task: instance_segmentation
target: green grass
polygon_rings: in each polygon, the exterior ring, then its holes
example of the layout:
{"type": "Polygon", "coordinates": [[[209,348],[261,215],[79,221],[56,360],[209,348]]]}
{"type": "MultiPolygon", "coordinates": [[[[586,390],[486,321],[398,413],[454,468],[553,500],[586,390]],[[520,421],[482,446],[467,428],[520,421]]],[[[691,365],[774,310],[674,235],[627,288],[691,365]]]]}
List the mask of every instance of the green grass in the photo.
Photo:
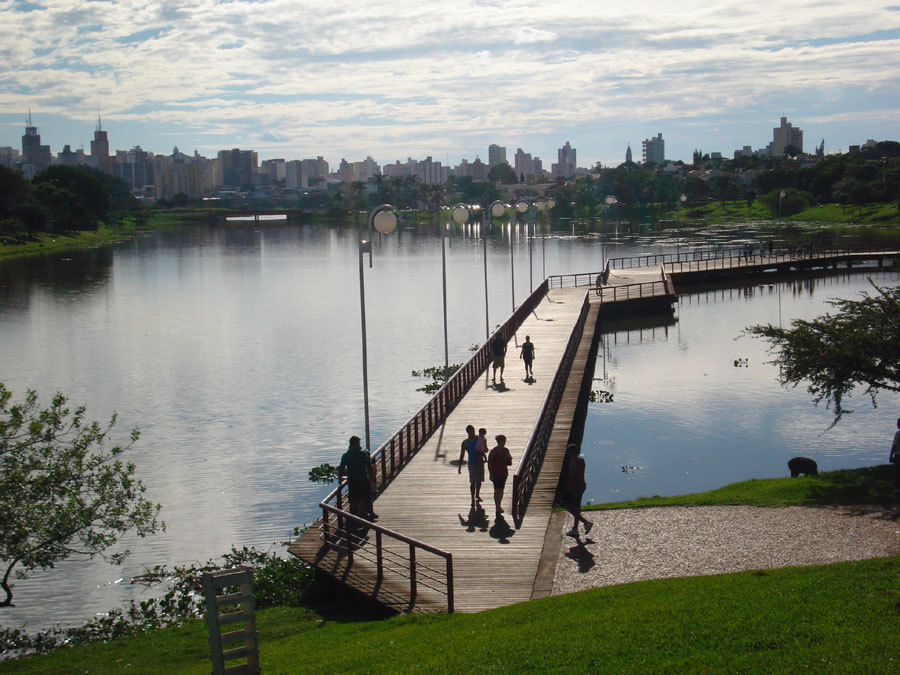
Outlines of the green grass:
{"type": "MultiPolygon", "coordinates": [[[[691,578],[646,581],[564,595],[475,614],[401,617],[375,621],[327,621],[304,609],[277,608],[257,613],[261,667],[265,673],[361,671],[404,672],[518,671],[664,673],[719,671],[734,672],[897,672],[900,655],[896,635],[900,627],[900,556],[865,561],[691,578]]],[[[196,623],[103,644],[96,644],[0,664],[0,672],[153,673],[209,673],[210,666],[205,622],[196,623]]],[[[603,507],[704,504],[752,504],[769,507],[798,504],[880,504],[891,501],[890,466],[828,472],[815,477],[751,480],[695,495],[624,502],[603,507]]]]}
{"type": "MultiPolygon", "coordinates": [[[[900,556],[859,562],[703,577],[646,581],[559,596],[476,614],[402,617],[374,622],[342,623],[319,622],[301,610],[280,608],[258,612],[260,663],[264,673],[524,671],[670,673],[714,671],[741,672],[896,672],[900,654],[895,635],[900,628],[900,556]]],[[[159,673],[209,673],[205,623],[198,621],[187,626],[111,643],[72,649],[0,665],[0,672],[159,673]]]]}
{"type": "Polygon", "coordinates": [[[893,494],[891,464],[873,467],[825,472],[816,476],[792,478],[754,479],[735,483],[706,492],[668,497],[652,496],[629,501],[588,505],[584,510],[674,506],[727,505],[751,505],[767,507],[776,507],[798,505],[889,505],[895,503],[896,498],[893,494]]]}

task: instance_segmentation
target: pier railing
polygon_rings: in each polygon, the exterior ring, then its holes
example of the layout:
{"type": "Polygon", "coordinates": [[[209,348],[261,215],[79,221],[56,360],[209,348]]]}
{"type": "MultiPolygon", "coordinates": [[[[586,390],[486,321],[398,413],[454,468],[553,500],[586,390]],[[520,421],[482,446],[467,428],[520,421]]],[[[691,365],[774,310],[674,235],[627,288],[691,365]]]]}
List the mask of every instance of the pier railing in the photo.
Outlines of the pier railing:
{"type": "Polygon", "coordinates": [[[586,293],[579,316],[569,336],[567,344],[541,407],[537,420],[513,475],[512,515],[517,529],[521,524],[534,486],[537,481],[553,428],[558,408],[565,389],[570,371],[581,340],[589,309],[589,299],[586,293]]]}
{"type": "Polygon", "coordinates": [[[377,584],[382,583],[386,572],[409,581],[409,605],[414,607],[420,585],[445,596],[447,612],[454,613],[454,585],[452,557],[451,553],[373,523],[344,511],[340,502],[335,506],[323,504],[322,529],[323,541],[346,554],[352,564],[353,557],[359,557],[374,565],[377,584]],[[430,559],[424,559],[430,553],[430,559]]]}
{"type": "MultiPolygon", "coordinates": [[[[472,384],[486,368],[491,358],[491,342],[499,332],[507,342],[548,292],[549,282],[545,279],[478,351],[449,378],[439,391],[396,432],[372,454],[376,470],[375,481],[378,494],[395,477],[435,431],[441,426],[472,384]]],[[[374,557],[378,557],[381,549],[380,538],[387,533],[410,544],[406,569],[415,577],[415,552],[417,548],[441,555],[450,555],[426,544],[380,527],[356,515],[349,514],[349,501],[346,480],[340,479],[335,489],[320,503],[323,539],[326,545],[346,547],[350,540],[357,553],[371,547],[372,541],[353,533],[362,524],[376,535],[374,557]]],[[[452,567],[448,572],[448,603],[452,608],[452,567]]],[[[447,558],[448,564],[452,566],[452,558],[447,558]]]]}
{"type": "MultiPolygon", "coordinates": [[[[704,261],[731,261],[731,266],[758,264],[827,258],[858,253],[873,252],[862,247],[827,247],[809,249],[801,246],[793,249],[777,248],[770,253],[764,249],[761,253],[758,246],[748,254],[744,248],[736,247],[709,249],[698,249],[673,253],[618,257],[608,259],[608,266],[615,269],[664,265],[671,271],[679,271],[679,265],[683,268],[686,264],[704,261]],[[740,265],[734,263],[740,260],[740,265]]],[[[727,264],[719,268],[728,268],[727,264]]]]}

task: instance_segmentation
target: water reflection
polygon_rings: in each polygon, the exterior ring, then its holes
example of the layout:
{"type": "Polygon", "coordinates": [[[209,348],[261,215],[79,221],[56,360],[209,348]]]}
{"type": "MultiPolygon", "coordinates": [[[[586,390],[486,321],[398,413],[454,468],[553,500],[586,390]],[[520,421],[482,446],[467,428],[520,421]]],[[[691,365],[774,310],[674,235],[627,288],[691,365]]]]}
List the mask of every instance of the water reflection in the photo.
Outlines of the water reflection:
{"type": "Polygon", "coordinates": [[[892,286],[899,280],[896,272],[873,269],[862,271],[840,272],[802,278],[710,287],[681,294],[675,326],[604,325],[595,372],[595,387],[612,392],[615,401],[589,405],[583,444],[590,456],[587,498],[597,501],[614,501],[654,495],[671,495],[706,490],[734,481],[787,475],[786,460],[795,455],[811,456],[823,470],[883,464],[900,396],[882,393],[876,410],[863,395],[853,398],[855,413],[830,430],[831,411],[813,405],[805,388],[787,389],[778,386],[776,371],[762,341],[740,335],[745,326],[758,323],[788,324],[795,318],[812,318],[828,310],[827,299],[857,297],[860,291],[872,290],[868,280],[892,286]]]}
{"type": "MultiPolygon", "coordinates": [[[[37,627],[53,621],[72,622],[142,595],[143,590],[111,582],[157,564],[202,562],[238,544],[268,548],[288,537],[295,525],[311,522],[328,487],[307,482],[310,467],[337,460],[350,434],[362,432],[357,229],[321,226],[223,227],[202,225],[159,232],[106,248],[0,264],[0,351],[4,362],[2,381],[18,395],[35,387],[46,401],[57,389],[88,405],[89,417],[101,420],[118,411],[122,438],[136,424],[144,431],[132,457],[169,526],[166,534],[123,543],[135,552],[123,569],[71,560],[16,586],[17,607],[3,609],[3,625],[37,627]]],[[[588,497],[680,492],[753,474],[781,475],[788,424],[824,468],[834,466],[849,441],[843,430],[818,439],[828,413],[804,417],[811,407],[804,392],[784,392],[774,382],[759,343],[733,339],[746,324],[779,320],[778,294],[749,286],[742,296],[724,288],[684,295],[676,317],[612,326],[601,352],[614,403],[590,405],[585,445],[592,454],[588,497]],[[799,411],[786,418],[774,392],[799,411]],[[747,357],[749,368],[734,369],[732,361],[747,357]],[[683,480],[685,470],[703,480],[683,480]]],[[[443,363],[440,238],[424,230],[402,229],[372,242],[379,263],[366,272],[372,440],[377,446],[427,400],[411,371],[443,363]]],[[[463,362],[484,338],[483,248],[477,228],[456,231],[447,253],[450,362],[463,362]]],[[[546,274],[597,272],[601,265],[601,240],[609,256],[666,252],[659,243],[610,223],[603,236],[555,232],[546,241],[546,274]]],[[[513,280],[519,303],[528,284],[528,241],[523,226],[496,226],[487,237],[490,327],[508,317],[513,280]]],[[[821,312],[823,299],[865,287],[864,277],[853,275],[841,281],[779,286],[783,318],[821,312]]],[[[543,261],[536,246],[533,275],[539,279],[543,261]]],[[[873,438],[881,433],[882,419],[872,420],[873,438]]],[[[867,462],[884,454],[875,442],[867,462]]],[[[861,404],[853,423],[864,419],[861,404]]]]}

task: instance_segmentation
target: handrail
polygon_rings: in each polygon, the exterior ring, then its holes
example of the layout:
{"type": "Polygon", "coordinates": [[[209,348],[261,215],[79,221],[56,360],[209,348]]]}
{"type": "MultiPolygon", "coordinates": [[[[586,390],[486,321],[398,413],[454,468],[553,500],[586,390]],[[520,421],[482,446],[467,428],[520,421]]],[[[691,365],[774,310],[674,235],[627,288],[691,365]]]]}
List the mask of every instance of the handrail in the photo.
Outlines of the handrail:
{"type": "Polygon", "coordinates": [[[673,273],[705,271],[711,269],[730,269],[772,264],[833,259],[845,256],[865,256],[894,255],[892,251],[876,250],[865,250],[845,248],[826,248],[810,251],[780,251],[769,254],[755,254],[747,255],[743,253],[728,257],[663,263],[673,273]]]}
{"type": "Polygon", "coordinates": [[[669,286],[666,279],[664,278],[659,280],[614,286],[605,286],[597,290],[597,294],[601,303],[610,302],[616,302],[620,301],[665,295],[670,295],[669,286]]]}
{"type": "MultiPolygon", "coordinates": [[[[549,290],[549,280],[545,279],[490,338],[405,424],[371,455],[376,468],[376,486],[379,492],[393,479],[444,421],[473,383],[487,367],[491,356],[491,341],[499,333],[508,341],[519,328],[526,318],[537,306],[549,290]]],[[[325,542],[348,540],[352,534],[346,529],[346,522],[362,524],[376,532],[376,538],[389,531],[349,512],[349,499],[345,499],[346,479],[339,479],[336,488],[321,501],[323,530],[328,532],[325,542]],[[335,529],[328,523],[328,513],[339,514],[335,529]]],[[[399,534],[390,532],[410,545],[410,573],[415,576],[415,549],[420,548],[436,553],[441,550],[399,534]]],[[[449,603],[452,608],[452,569],[448,567],[449,603]]],[[[375,548],[381,551],[380,539],[375,548]]],[[[452,565],[452,558],[448,558],[448,565],[452,565]]]]}
{"type": "Polygon", "coordinates": [[[578,273],[554,275],[549,276],[548,279],[551,289],[558,288],[575,287],[587,285],[595,287],[597,278],[602,276],[603,272],[591,272],[589,273],[578,273]]]}
{"type": "Polygon", "coordinates": [[[435,591],[447,594],[447,613],[454,613],[454,590],[452,553],[448,552],[346,512],[340,508],[322,503],[322,538],[330,546],[344,548],[350,560],[356,555],[375,563],[378,581],[383,580],[385,567],[385,556],[391,557],[407,567],[391,567],[390,570],[410,580],[410,599],[416,598],[419,584],[435,591]],[[416,548],[443,558],[445,563],[443,588],[420,580],[422,576],[437,582],[438,578],[423,572],[425,570],[440,575],[441,571],[420,562],[415,553],[416,548]],[[385,547],[383,541],[385,536],[409,545],[409,558],[403,558],[385,547]],[[365,547],[371,543],[367,537],[361,536],[356,532],[367,528],[375,532],[375,543],[374,560],[365,547]],[[336,527],[331,526],[329,514],[335,515],[336,527]]]}
{"type": "Polygon", "coordinates": [[[570,333],[567,344],[543,402],[535,425],[530,435],[513,476],[512,515],[517,528],[521,525],[534,485],[537,480],[553,427],[556,415],[583,332],[590,305],[589,294],[586,293],[579,316],[570,333]]]}
{"type": "MultiPolygon", "coordinates": [[[[662,264],[666,265],[696,261],[739,258],[746,258],[745,248],[739,247],[730,247],[719,249],[700,249],[674,253],[660,254],[651,254],[640,256],[629,256],[609,258],[607,264],[613,268],[625,268],[650,266],[662,264]]],[[[816,248],[812,250],[812,257],[817,258],[861,252],[869,252],[862,246],[816,248]]],[[[772,254],[764,253],[762,257],[769,258],[779,256],[791,259],[801,259],[810,257],[810,252],[801,246],[792,251],[782,248],[772,254]]],[[[750,254],[750,258],[760,257],[757,247],[757,254],[750,254]]]]}

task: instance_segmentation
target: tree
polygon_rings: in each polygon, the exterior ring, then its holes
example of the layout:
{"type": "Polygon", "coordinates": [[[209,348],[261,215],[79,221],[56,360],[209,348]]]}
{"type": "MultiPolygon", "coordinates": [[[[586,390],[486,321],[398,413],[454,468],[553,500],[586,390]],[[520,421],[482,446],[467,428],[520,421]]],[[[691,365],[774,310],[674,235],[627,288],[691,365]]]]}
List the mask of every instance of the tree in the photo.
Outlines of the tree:
{"type": "Polygon", "coordinates": [[[64,229],[96,227],[97,221],[104,219],[109,208],[109,198],[102,182],[88,168],[60,165],[53,165],[42,171],[34,178],[33,183],[37,187],[43,184],[53,185],[65,199],[57,200],[60,222],[64,229]],[[62,204],[68,202],[67,206],[62,204]]]}
{"type": "Polygon", "coordinates": [[[139,438],[139,430],[133,429],[128,444],[105,448],[109,435],[116,421],[114,414],[106,426],[85,420],[85,406],[69,411],[67,398],[58,392],[48,408],[40,409],[37,392],[29,390],[23,402],[12,402],[12,393],[0,382],[0,514],[0,562],[5,570],[0,585],[5,593],[0,606],[12,606],[12,588],[8,582],[15,567],[17,578],[25,578],[31,570],[53,568],[56,563],[73,555],[100,556],[114,564],[120,564],[128,554],[128,550],[109,555],[105,553],[126,532],[133,531],[142,537],[166,527],[158,518],[161,507],[144,498],[145,485],[135,478],[135,465],[121,461],[121,457],[139,438]]]}
{"type": "Polygon", "coordinates": [[[492,167],[488,174],[488,180],[492,182],[503,184],[515,184],[519,182],[519,180],[514,171],[507,162],[501,162],[492,167]]]}
{"type": "Polygon", "coordinates": [[[745,330],[748,334],[766,339],[771,343],[769,350],[774,356],[773,363],[779,367],[779,380],[784,385],[796,386],[805,381],[815,403],[825,402],[834,412],[834,424],[851,411],[842,405],[857,386],[862,386],[876,408],[878,391],[900,391],[900,285],[889,289],[872,284],[877,294],[863,292],[860,300],[831,300],[830,304],[838,309],[837,314],[826,314],[811,321],[795,320],[789,330],[770,325],[754,325],[745,330]]]}

